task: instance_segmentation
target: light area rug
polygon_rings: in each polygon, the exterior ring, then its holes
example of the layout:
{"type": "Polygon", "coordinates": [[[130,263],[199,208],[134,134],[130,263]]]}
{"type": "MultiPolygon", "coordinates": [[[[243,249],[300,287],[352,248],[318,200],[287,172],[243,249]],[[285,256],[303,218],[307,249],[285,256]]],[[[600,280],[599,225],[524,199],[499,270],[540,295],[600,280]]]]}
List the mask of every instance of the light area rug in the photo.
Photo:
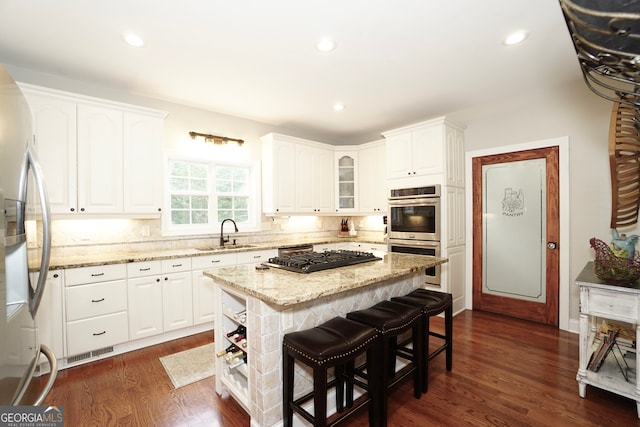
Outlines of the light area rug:
{"type": "Polygon", "coordinates": [[[209,344],[162,357],[159,359],[164,368],[176,389],[212,376],[215,374],[215,364],[214,343],[209,344]]]}

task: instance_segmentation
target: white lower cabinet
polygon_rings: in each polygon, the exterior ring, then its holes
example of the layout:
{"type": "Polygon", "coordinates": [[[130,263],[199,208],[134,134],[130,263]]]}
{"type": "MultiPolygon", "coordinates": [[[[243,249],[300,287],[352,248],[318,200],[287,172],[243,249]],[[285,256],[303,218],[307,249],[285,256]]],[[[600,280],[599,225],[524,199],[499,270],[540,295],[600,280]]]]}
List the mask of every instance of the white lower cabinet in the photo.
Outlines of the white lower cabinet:
{"type": "Polygon", "coordinates": [[[125,342],[129,340],[128,329],[126,268],[124,264],[80,268],[67,270],[65,276],[65,304],[67,339],[67,353],[72,361],[90,357],[94,352],[100,354],[111,351],[110,347],[125,342]]]}
{"type": "Polygon", "coordinates": [[[250,251],[245,252],[241,252],[237,253],[237,258],[236,262],[238,265],[245,264],[249,264],[266,262],[270,258],[277,256],[278,251],[275,249],[270,250],[250,251]]]}
{"type": "Polygon", "coordinates": [[[212,279],[204,275],[203,271],[207,269],[224,267],[236,265],[236,253],[226,254],[210,255],[192,258],[192,266],[193,270],[192,274],[193,286],[193,323],[196,325],[214,321],[215,306],[214,301],[214,283],[212,279]]]}
{"type": "Polygon", "coordinates": [[[186,327],[193,325],[193,298],[191,270],[191,258],[180,258],[176,259],[162,260],[162,294],[163,328],[165,332],[186,327]]]}
{"type": "Polygon", "coordinates": [[[129,307],[129,336],[131,340],[143,338],[163,333],[162,285],[161,280],[161,261],[149,261],[147,262],[138,262],[127,264],[127,273],[128,279],[127,284],[129,307]]]}
{"type": "MultiPolygon", "coordinates": [[[[63,307],[64,271],[60,270],[48,271],[44,293],[35,320],[38,332],[38,339],[40,343],[49,347],[53,352],[57,359],[61,359],[65,356],[64,345],[64,324],[65,324],[63,307]]],[[[36,283],[37,279],[37,273],[32,273],[31,276],[32,283],[36,283]]],[[[42,356],[41,361],[46,361],[46,357],[42,356]]]]}
{"type": "Polygon", "coordinates": [[[127,311],[115,313],[90,318],[72,322],[68,322],[67,326],[68,346],[68,353],[71,355],[78,355],[92,351],[99,350],[106,350],[115,345],[128,341],[128,324],[127,311]]]}

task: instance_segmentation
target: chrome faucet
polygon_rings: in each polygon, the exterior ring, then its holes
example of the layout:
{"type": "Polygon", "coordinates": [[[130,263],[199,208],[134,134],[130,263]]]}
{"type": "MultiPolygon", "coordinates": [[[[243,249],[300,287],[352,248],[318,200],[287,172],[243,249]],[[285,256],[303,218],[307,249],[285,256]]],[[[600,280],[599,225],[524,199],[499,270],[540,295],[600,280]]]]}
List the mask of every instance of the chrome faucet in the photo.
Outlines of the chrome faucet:
{"type": "Polygon", "coordinates": [[[223,220],[221,224],[220,235],[219,246],[223,247],[225,243],[229,241],[229,237],[226,238],[228,239],[224,239],[223,232],[223,228],[226,221],[231,221],[233,224],[235,229],[235,233],[239,231],[236,224],[234,220],[230,218],[228,218],[223,220]]]}

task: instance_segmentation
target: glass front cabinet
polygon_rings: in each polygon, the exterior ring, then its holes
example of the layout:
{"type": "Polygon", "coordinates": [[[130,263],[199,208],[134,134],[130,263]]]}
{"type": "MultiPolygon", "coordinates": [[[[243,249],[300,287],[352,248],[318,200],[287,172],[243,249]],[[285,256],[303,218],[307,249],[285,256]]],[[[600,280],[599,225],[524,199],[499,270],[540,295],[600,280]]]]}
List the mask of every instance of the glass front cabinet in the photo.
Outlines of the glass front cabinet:
{"type": "Polygon", "coordinates": [[[358,202],[357,198],[358,190],[358,184],[356,178],[358,175],[357,162],[357,152],[353,151],[344,152],[338,151],[335,153],[336,159],[336,199],[336,212],[343,212],[347,213],[356,212],[358,208],[358,202]]]}

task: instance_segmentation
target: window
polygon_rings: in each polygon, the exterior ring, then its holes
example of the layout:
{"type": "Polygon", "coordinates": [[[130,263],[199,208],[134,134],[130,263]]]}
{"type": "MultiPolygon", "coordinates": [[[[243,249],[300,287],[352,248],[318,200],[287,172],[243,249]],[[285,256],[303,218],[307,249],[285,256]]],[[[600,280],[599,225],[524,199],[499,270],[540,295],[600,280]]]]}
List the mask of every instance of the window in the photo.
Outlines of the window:
{"type": "Polygon", "coordinates": [[[232,218],[238,223],[246,223],[249,218],[249,169],[245,167],[239,167],[221,166],[215,168],[216,172],[216,189],[217,211],[217,218],[218,222],[222,222],[226,218],[232,218]]]}
{"type": "Polygon", "coordinates": [[[206,164],[202,164],[179,162],[170,162],[169,182],[170,202],[171,223],[175,225],[200,224],[205,224],[209,223],[209,182],[208,167],[206,164]]]}
{"type": "Polygon", "coordinates": [[[212,227],[227,218],[232,218],[242,230],[256,229],[258,224],[260,200],[256,190],[258,186],[256,179],[258,173],[256,165],[237,165],[205,163],[177,160],[170,160],[168,183],[169,215],[165,221],[165,230],[170,234],[195,234],[212,233],[212,227]]]}

